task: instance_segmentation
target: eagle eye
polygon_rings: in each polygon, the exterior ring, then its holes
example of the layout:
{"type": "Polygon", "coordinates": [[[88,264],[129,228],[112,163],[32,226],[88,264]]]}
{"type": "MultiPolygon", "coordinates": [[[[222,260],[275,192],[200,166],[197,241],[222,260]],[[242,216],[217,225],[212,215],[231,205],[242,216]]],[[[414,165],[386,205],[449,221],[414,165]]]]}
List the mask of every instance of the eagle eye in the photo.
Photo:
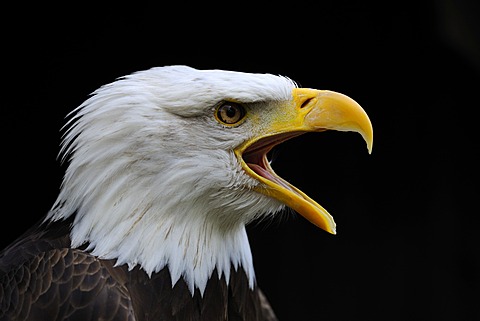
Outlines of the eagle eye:
{"type": "Polygon", "coordinates": [[[215,114],[216,119],[221,123],[225,125],[236,125],[240,123],[244,118],[246,114],[245,108],[241,104],[233,102],[225,102],[217,107],[215,114]]]}

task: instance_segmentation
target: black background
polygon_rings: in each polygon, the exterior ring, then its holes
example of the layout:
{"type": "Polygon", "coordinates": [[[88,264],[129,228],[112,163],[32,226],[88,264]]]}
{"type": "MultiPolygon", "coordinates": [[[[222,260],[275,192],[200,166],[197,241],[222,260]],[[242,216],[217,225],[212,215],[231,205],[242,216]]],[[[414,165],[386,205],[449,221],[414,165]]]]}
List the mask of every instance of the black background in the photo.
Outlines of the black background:
{"type": "Polygon", "coordinates": [[[479,161],[477,136],[480,82],[480,7],[476,1],[441,0],[408,2],[318,1],[313,4],[275,2],[269,5],[230,3],[212,5],[184,3],[152,6],[115,3],[112,7],[84,4],[76,6],[23,5],[2,9],[2,51],[3,175],[2,248],[45,214],[56,198],[64,169],[56,159],[64,117],[98,87],[130,72],[161,65],[184,64],[201,69],[222,69],[287,75],[304,87],[335,90],[349,95],[362,105],[369,115],[374,127],[374,149],[370,156],[359,134],[333,132],[306,135],[285,143],[276,150],[273,166],[279,174],[303,190],[331,212],[337,222],[338,234],[333,236],[315,227],[296,214],[270,222],[248,227],[258,281],[282,320],[470,320],[480,317],[480,298],[479,219],[477,179],[479,161]]]}

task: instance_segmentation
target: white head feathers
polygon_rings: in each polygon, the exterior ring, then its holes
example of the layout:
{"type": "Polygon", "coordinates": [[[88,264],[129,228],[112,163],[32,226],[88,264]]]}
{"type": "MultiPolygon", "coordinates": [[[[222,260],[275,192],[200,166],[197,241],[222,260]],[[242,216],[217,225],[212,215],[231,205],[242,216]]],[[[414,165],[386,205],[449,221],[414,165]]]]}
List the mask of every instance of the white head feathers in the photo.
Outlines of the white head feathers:
{"type": "Polygon", "coordinates": [[[69,163],[58,198],[47,216],[47,220],[60,220],[76,214],[71,234],[74,248],[88,242],[93,254],[109,259],[117,259],[117,264],[140,265],[149,275],[168,265],[174,285],[180,277],[184,277],[192,293],[196,286],[203,293],[207,281],[215,268],[228,279],[231,265],[244,267],[253,287],[254,274],[251,254],[244,225],[258,217],[274,213],[283,208],[281,203],[251,190],[258,182],[243,172],[233,152],[234,148],[250,136],[247,128],[225,128],[215,121],[213,115],[218,103],[226,99],[247,102],[291,99],[291,91],[295,84],[288,78],[266,74],[252,74],[215,70],[197,70],[183,65],[148,69],[122,78],[95,91],[93,95],[74,111],[63,140],[61,154],[69,163]]]}

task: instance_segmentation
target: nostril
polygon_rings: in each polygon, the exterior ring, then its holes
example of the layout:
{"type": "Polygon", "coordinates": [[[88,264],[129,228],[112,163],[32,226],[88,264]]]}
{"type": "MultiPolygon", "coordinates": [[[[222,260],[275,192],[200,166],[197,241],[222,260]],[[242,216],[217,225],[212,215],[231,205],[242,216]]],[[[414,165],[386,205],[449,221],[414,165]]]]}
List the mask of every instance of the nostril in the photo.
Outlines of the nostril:
{"type": "Polygon", "coordinates": [[[310,102],[311,100],[312,102],[313,98],[309,98],[307,99],[302,103],[300,107],[301,109],[307,106],[310,102]]]}

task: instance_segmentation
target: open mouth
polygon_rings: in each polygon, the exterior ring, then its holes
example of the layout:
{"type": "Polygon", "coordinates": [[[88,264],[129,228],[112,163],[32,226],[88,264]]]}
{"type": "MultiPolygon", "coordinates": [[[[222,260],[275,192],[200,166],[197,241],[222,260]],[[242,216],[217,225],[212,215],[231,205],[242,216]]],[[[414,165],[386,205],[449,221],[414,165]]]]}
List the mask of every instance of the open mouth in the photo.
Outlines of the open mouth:
{"type": "Polygon", "coordinates": [[[294,132],[287,132],[261,138],[246,148],[242,155],[243,160],[250,169],[259,176],[264,178],[292,191],[293,191],[289,184],[276,174],[275,173],[270,165],[267,155],[274,147],[292,138],[296,137],[305,133],[300,131],[294,132]]]}
{"type": "MultiPolygon", "coordinates": [[[[288,140],[308,132],[303,130],[294,130],[262,136],[259,139],[241,146],[235,150],[237,156],[243,169],[249,175],[262,183],[252,189],[269,197],[276,199],[300,214],[319,227],[330,233],[335,234],[335,222],[329,213],[322,207],[299,189],[294,186],[276,174],[270,165],[270,162],[267,155],[276,146],[288,140]]],[[[324,131],[320,129],[317,131],[324,131]]]]}
{"type": "MultiPolygon", "coordinates": [[[[277,175],[271,167],[267,154],[280,143],[308,132],[320,132],[331,130],[346,132],[350,131],[360,133],[366,142],[370,153],[373,141],[373,131],[370,120],[361,106],[352,99],[342,94],[331,91],[321,91],[305,88],[294,88],[292,94],[293,98],[291,103],[279,104],[277,109],[267,123],[261,125],[262,131],[257,137],[253,137],[237,147],[234,151],[243,170],[261,184],[254,185],[253,190],[264,195],[278,200],[298,213],[315,225],[332,234],[336,234],[336,225],[331,215],[320,205],[299,189],[277,175]]],[[[320,165],[315,170],[322,170],[320,165]]]]}

